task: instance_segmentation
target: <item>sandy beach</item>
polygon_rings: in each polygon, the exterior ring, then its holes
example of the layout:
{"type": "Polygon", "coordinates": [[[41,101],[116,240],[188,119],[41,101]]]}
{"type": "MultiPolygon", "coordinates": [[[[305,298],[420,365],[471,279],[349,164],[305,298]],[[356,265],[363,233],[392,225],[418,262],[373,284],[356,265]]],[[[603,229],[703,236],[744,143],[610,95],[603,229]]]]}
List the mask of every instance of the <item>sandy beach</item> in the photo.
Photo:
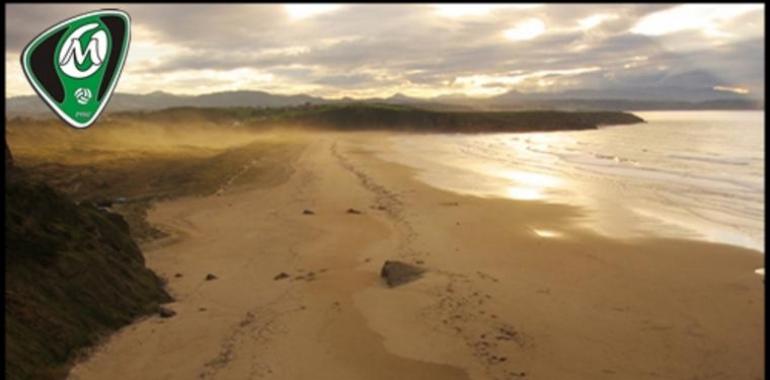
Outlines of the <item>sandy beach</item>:
{"type": "Polygon", "coordinates": [[[147,317],[109,337],[90,357],[73,367],[70,379],[704,379],[764,379],[764,282],[753,271],[763,266],[764,256],[757,251],[725,245],[673,239],[610,239],[578,225],[585,210],[569,205],[467,196],[437,189],[417,181],[409,168],[377,158],[371,148],[386,149],[381,133],[315,133],[300,138],[305,147],[284,163],[291,174],[285,178],[258,177],[248,185],[225,186],[214,196],[180,198],[155,204],[148,219],[172,237],[145,244],[143,251],[149,267],[168,281],[168,289],[176,301],[167,305],[177,313],[173,318],[147,317]],[[422,279],[389,289],[378,275],[384,261],[396,259],[427,268],[422,279]],[[563,233],[557,237],[535,232],[557,227],[563,233]],[[276,279],[283,271],[289,278],[276,279]]]}

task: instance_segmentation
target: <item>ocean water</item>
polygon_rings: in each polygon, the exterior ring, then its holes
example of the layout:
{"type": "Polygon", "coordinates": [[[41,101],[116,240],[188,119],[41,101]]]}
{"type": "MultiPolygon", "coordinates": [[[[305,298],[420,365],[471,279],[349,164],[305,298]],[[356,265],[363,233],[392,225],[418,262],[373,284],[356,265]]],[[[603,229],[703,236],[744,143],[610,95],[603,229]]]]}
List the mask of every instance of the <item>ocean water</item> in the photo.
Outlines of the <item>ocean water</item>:
{"type": "MultiPolygon", "coordinates": [[[[705,240],[741,246],[764,252],[764,111],[667,111],[663,112],[635,112],[648,123],[626,126],[611,126],[589,131],[534,133],[413,135],[396,135],[387,142],[392,147],[378,153],[382,158],[416,168],[421,181],[442,189],[479,196],[573,204],[586,209],[585,225],[601,233],[616,237],[658,236],[705,240]]],[[[559,231],[545,231],[546,236],[558,236],[559,231]]]]}

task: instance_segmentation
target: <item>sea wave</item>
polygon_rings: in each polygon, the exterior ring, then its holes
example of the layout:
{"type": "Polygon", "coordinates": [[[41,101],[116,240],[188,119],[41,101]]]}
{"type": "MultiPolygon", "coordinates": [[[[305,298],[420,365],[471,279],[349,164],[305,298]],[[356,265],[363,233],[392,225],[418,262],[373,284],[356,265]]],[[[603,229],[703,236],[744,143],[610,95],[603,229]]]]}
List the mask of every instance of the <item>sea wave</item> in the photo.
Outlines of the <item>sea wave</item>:
{"type": "Polygon", "coordinates": [[[714,164],[734,166],[745,166],[751,164],[751,158],[733,158],[701,156],[688,155],[676,154],[671,154],[666,157],[680,160],[697,161],[709,163],[714,164]]]}

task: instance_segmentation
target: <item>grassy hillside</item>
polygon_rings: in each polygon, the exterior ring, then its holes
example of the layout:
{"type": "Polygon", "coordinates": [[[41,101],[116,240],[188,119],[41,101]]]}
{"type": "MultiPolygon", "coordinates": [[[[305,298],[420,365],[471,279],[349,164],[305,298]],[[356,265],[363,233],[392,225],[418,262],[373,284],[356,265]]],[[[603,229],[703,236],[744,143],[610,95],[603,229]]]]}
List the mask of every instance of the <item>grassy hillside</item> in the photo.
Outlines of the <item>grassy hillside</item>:
{"type": "Polygon", "coordinates": [[[314,105],[278,108],[194,108],[190,107],[174,108],[157,111],[115,113],[106,118],[105,123],[128,123],[139,120],[146,122],[169,123],[191,123],[223,127],[244,127],[257,128],[282,127],[305,127],[347,131],[360,130],[386,130],[416,132],[450,132],[457,133],[550,131],[592,129],[598,126],[642,123],[642,119],[629,113],[615,111],[577,112],[538,110],[502,112],[460,111],[437,111],[399,105],[360,103],[337,105],[314,105]]]}
{"type": "Polygon", "coordinates": [[[101,337],[129,323],[139,316],[157,311],[158,305],[169,300],[159,279],[145,267],[143,257],[136,242],[160,237],[164,234],[145,220],[146,211],[156,200],[187,196],[204,195],[251,185],[270,186],[280,183],[291,174],[293,161],[304,147],[302,140],[289,133],[262,133],[222,123],[235,120],[228,112],[218,119],[214,112],[195,113],[183,111],[182,115],[164,114],[176,122],[150,122],[152,118],[134,114],[123,118],[106,119],[97,127],[83,131],[67,127],[52,119],[42,121],[11,119],[6,122],[6,173],[10,173],[5,190],[6,214],[6,379],[61,379],[66,376],[70,361],[82,349],[93,345],[101,337]],[[110,212],[94,207],[94,203],[109,205],[110,212]]]}
{"type": "Polygon", "coordinates": [[[157,311],[159,304],[170,300],[158,277],[145,267],[143,255],[130,236],[128,226],[120,216],[100,210],[89,204],[78,205],[45,184],[32,182],[20,173],[13,173],[5,187],[6,223],[5,270],[6,277],[5,308],[6,325],[5,330],[6,346],[5,379],[60,379],[66,376],[68,364],[80,349],[96,342],[100,337],[129,323],[139,316],[157,311]]]}
{"type": "Polygon", "coordinates": [[[433,111],[409,107],[388,105],[351,104],[338,106],[318,106],[286,116],[285,120],[291,123],[345,130],[376,129],[423,132],[456,132],[467,133],[490,132],[513,132],[590,129],[602,125],[627,124],[643,122],[643,120],[631,114],[620,112],[573,112],[551,111],[479,112],[455,112],[433,111]]]}
{"type": "Polygon", "coordinates": [[[173,122],[158,122],[134,116],[130,120],[108,121],[85,131],[58,125],[56,121],[10,121],[7,126],[6,135],[18,167],[25,169],[29,178],[47,184],[77,201],[89,201],[107,205],[112,203],[110,210],[122,214],[130,225],[132,236],[140,242],[164,236],[162,232],[144,221],[146,211],[155,201],[183,196],[210,195],[223,188],[231,189],[251,185],[257,177],[261,185],[279,183],[290,175],[292,169],[291,162],[303,147],[302,137],[297,134],[260,132],[253,128],[232,127],[226,124],[213,124],[193,121],[194,115],[190,114],[173,122]]]}
{"type": "MultiPolygon", "coordinates": [[[[131,127],[140,135],[155,135],[159,129],[153,126],[187,125],[191,129],[216,129],[222,131],[251,131],[286,127],[315,128],[341,131],[382,130],[425,133],[440,132],[464,133],[503,132],[523,132],[591,129],[604,125],[641,124],[644,120],[630,113],[615,111],[575,112],[540,110],[493,112],[471,111],[438,111],[399,105],[360,103],[338,105],[313,105],[277,108],[250,108],[246,107],[210,108],[183,107],[152,111],[118,112],[104,116],[93,129],[112,129],[120,127],[131,127]]],[[[39,120],[22,118],[12,118],[7,123],[18,130],[65,125],[57,119],[39,120]]],[[[65,127],[58,132],[62,136],[83,131],[69,131],[65,127]]],[[[153,138],[142,139],[142,143],[153,143],[153,138]]],[[[55,143],[60,144],[59,140],[50,140],[55,143]]]]}

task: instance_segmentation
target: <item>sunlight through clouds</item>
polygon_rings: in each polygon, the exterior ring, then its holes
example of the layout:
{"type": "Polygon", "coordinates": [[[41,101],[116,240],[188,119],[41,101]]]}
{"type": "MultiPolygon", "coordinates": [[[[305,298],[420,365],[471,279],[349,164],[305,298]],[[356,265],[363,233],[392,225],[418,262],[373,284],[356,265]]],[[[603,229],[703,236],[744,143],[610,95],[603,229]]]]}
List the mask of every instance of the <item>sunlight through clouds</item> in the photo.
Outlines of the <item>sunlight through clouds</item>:
{"type": "Polygon", "coordinates": [[[612,14],[596,14],[579,20],[578,23],[583,30],[589,30],[594,28],[598,26],[605,21],[617,19],[620,16],[612,14]]]}
{"type": "Polygon", "coordinates": [[[505,31],[504,34],[506,38],[512,41],[520,41],[533,39],[545,32],[546,27],[544,22],[541,19],[533,18],[528,20],[521,22],[514,27],[505,31]]]}
{"type": "Polygon", "coordinates": [[[652,36],[658,36],[686,30],[702,30],[704,34],[712,36],[722,36],[731,34],[726,30],[722,30],[721,23],[752,11],[764,9],[764,4],[685,4],[666,10],[654,13],[640,20],[631,30],[634,33],[652,36]]]}
{"type": "Polygon", "coordinates": [[[312,17],[326,13],[336,11],[343,6],[339,4],[287,4],[283,5],[291,20],[300,20],[312,17]]]}
{"type": "Polygon", "coordinates": [[[587,67],[557,70],[540,70],[526,73],[522,71],[516,71],[504,74],[496,75],[474,75],[457,77],[454,82],[455,86],[461,87],[464,92],[470,95],[495,95],[503,93],[512,87],[518,88],[530,91],[541,91],[555,83],[559,77],[566,77],[595,72],[600,71],[602,67],[596,66],[591,67],[587,67]],[[547,81],[543,78],[549,78],[547,81]]]}
{"type": "MultiPolygon", "coordinates": [[[[226,89],[252,90],[334,97],[388,97],[396,93],[425,98],[452,94],[473,97],[490,97],[512,92],[553,92],[584,89],[632,91],[640,87],[681,88],[687,94],[706,89],[709,96],[726,97],[743,93],[724,89],[744,89],[752,96],[764,95],[764,6],[760,4],[465,4],[220,4],[182,5],[127,4],[123,6],[133,17],[133,31],[125,71],[117,91],[147,93],[161,89],[176,93],[205,93],[226,89]]],[[[34,93],[20,72],[19,57],[22,47],[50,24],[95,5],[54,5],[8,4],[7,9],[6,63],[7,97],[34,93]]]]}
{"type": "Polygon", "coordinates": [[[722,91],[731,92],[739,94],[748,94],[750,91],[744,88],[736,87],[718,86],[714,86],[714,90],[718,91],[722,91]]]}
{"type": "Polygon", "coordinates": [[[435,4],[433,6],[440,15],[447,17],[480,16],[488,14],[495,10],[510,8],[523,9],[536,8],[541,6],[544,4],[435,4]]]}

